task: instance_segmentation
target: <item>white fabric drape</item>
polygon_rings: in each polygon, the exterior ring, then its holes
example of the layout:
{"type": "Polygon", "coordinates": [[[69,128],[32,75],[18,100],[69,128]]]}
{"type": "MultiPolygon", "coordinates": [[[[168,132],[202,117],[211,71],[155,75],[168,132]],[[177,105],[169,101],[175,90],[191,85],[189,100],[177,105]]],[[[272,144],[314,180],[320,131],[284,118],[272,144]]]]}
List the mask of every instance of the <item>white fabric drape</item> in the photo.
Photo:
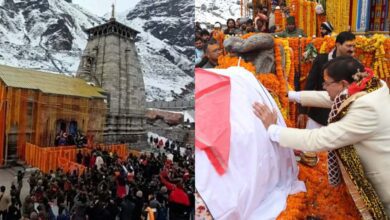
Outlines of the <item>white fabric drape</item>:
{"type": "MultiPolygon", "coordinates": [[[[273,108],[278,108],[272,97],[250,72],[240,67],[232,67],[228,69],[207,69],[212,72],[230,77],[231,84],[230,105],[231,141],[229,162],[227,171],[220,177],[209,161],[205,152],[196,148],[195,153],[196,188],[203,199],[214,218],[220,220],[259,220],[274,219],[286,208],[287,195],[306,190],[304,184],[297,179],[298,171],[293,150],[279,147],[277,143],[271,142],[262,123],[254,114],[252,110],[252,104],[256,101],[264,103],[273,108]]],[[[278,109],[278,125],[286,126],[280,111],[278,109]]],[[[208,120],[203,117],[195,120],[208,120]]],[[[217,104],[209,108],[218,108],[217,104]]]]}

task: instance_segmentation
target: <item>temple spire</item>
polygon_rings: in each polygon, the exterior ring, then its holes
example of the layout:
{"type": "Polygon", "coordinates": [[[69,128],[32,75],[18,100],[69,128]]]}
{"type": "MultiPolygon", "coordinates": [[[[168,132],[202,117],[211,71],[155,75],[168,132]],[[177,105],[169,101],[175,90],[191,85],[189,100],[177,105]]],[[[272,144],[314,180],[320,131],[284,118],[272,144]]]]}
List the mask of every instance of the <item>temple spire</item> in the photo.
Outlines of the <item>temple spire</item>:
{"type": "Polygon", "coordinates": [[[115,20],[115,6],[113,2],[112,7],[112,12],[110,20],[115,20]]]}

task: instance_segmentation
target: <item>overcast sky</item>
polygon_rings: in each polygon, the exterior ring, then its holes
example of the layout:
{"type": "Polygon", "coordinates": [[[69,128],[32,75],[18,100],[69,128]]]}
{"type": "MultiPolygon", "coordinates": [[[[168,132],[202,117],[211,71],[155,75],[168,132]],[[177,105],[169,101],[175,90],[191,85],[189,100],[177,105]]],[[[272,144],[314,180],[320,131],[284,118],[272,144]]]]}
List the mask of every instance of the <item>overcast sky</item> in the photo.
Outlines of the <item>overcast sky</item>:
{"type": "Polygon", "coordinates": [[[108,13],[112,14],[111,13],[111,6],[114,1],[115,3],[115,8],[116,14],[127,10],[132,8],[141,0],[73,0],[72,2],[76,4],[78,4],[84,8],[97,15],[102,16],[108,13]]]}

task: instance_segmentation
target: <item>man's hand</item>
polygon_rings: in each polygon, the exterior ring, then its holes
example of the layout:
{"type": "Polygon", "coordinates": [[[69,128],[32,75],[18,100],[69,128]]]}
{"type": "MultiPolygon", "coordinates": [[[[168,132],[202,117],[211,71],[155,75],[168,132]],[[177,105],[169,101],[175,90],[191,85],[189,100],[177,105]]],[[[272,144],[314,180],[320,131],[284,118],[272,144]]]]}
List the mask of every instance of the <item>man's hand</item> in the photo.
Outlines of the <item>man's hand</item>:
{"type": "Polygon", "coordinates": [[[302,129],[306,128],[307,116],[306,114],[299,114],[297,120],[297,128],[301,128],[302,129]]]}
{"type": "Polygon", "coordinates": [[[253,105],[253,111],[256,116],[262,121],[266,129],[268,129],[269,126],[273,124],[276,124],[277,120],[277,113],[275,109],[271,112],[271,110],[265,105],[255,102],[253,105]]]}

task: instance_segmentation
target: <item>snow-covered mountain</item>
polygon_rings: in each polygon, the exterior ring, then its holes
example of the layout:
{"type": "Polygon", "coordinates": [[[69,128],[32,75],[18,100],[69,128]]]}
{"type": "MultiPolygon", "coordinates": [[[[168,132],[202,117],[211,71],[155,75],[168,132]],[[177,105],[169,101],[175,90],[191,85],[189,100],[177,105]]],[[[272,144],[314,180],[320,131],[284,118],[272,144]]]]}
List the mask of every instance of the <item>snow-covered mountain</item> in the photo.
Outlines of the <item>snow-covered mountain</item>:
{"type": "Polygon", "coordinates": [[[240,0],[195,0],[195,20],[201,23],[208,24],[214,24],[215,22],[219,22],[225,25],[228,18],[236,19],[241,17],[240,0]]]}
{"type": "Polygon", "coordinates": [[[153,88],[147,91],[148,96],[150,92],[155,95],[160,93],[163,98],[166,90],[173,90],[175,94],[171,95],[175,98],[183,97],[175,95],[181,93],[182,85],[187,85],[186,89],[182,91],[187,97],[193,97],[194,81],[193,77],[194,67],[194,0],[141,0],[134,8],[133,10],[125,12],[118,16],[118,20],[137,30],[144,30],[139,34],[141,38],[137,44],[144,72],[145,83],[153,88]]]}
{"type": "MultiPolygon", "coordinates": [[[[0,0],[0,64],[58,72],[70,75],[74,75],[77,70],[82,52],[87,44],[87,37],[83,30],[104,23],[105,19],[95,15],[68,0],[0,0]]],[[[137,46],[144,75],[147,96],[147,100],[171,100],[176,98],[191,97],[193,86],[193,79],[191,75],[193,71],[192,53],[190,53],[193,44],[191,40],[192,32],[182,33],[188,35],[173,38],[173,35],[163,34],[173,26],[178,25],[184,20],[190,21],[193,17],[194,12],[188,12],[193,6],[193,1],[187,0],[171,0],[161,1],[157,4],[152,1],[141,0],[134,9],[118,16],[117,20],[141,32],[138,38],[137,46]],[[166,11],[176,4],[181,7],[175,15],[169,14],[165,17],[160,14],[148,12],[151,8],[166,11]],[[177,17],[190,16],[182,20],[177,17]],[[183,7],[188,9],[183,11],[183,7]]]]}
{"type": "Polygon", "coordinates": [[[1,64],[59,72],[71,74],[76,72],[79,62],[79,58],[86,44],[86,35],[83,31],[83,28],[88,28],[103,22],[103,20],[74,5],[62,0],[28,0],[30,1],[2,0],[0,7],[0,62],[1,64]]]}

